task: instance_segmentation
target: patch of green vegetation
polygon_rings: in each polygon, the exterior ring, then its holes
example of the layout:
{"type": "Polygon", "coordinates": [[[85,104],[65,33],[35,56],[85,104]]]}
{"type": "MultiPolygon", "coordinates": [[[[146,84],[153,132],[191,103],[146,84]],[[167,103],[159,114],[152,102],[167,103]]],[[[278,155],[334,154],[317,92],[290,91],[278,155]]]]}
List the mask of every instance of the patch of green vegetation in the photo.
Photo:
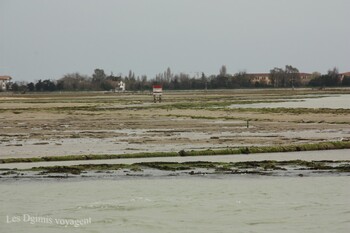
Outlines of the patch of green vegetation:
{"type": "Polygon", "coordinates": [[[117,164],[81,164],[83,165],[63,166],[55,166],[39,167],[35,167],[29,170],[36,171],[42,171],[41,174],[56,173],[64,173],[78,175],[85,171],[95,170],[100,171],[125,169],[129,169],[135,171],[141,170],[138,165],[117,164]]]}
{"type": "Polygon", "coordinates": [[[270,160],[266,160],[264,161],[251,161],[237,162],[233,164],[236,167],[240,169],[249,169],[261,167],[262,168],[265,170],[269,170],[267,169],[274,170],[281,170],[282,168],[276,166],[276,164],[279,162],[270,160]]]}
{"type": "Polygon", "coordinates": [[[227,166],[230,164],[228,163],[213,162],[201,161],[192,161],[188,162],[184,162],[180,163],[176,162],[145,162],[133,164],[135,165],[148,168],[170,171],[172,171],[187,170],[199,168],[208,169],[215,169],[219,167],[227,166]]]}
{"type": "Polygon", "coordinates": [[[146,153],[124,154],[116,154],[86,155],[77,155],[55,156],[42,157],[24,158],[12,158],[0,159],[0,163],[23,163],[38,162],[59,161],[85,160],[96,160],[111,159],[132,158],[137,158],[158,157],[173,157],[178,156],[180,155],[176,152],[155,152],[151,153],[146,153]]]}
{"type": "Polygon", "coordinates": [[[289,121],[292,122],[296,123],[309,124],[315,124],[319,123],[318,124],[322,123],[329,124],[335,124],[335,125],[339,124],[341,125],[346,124],[350,124],[350,119],[348,122],[344,121],[319,121],[303,120],[299,120],[297,121],[289,121]]]}
{"type": "Polygon", "coordinates": [[[22,163],[39,162],[43,162],[44,160],[42,158],[38,157],[35,157],[31,158],[12,158],[0,159],[0,163],[22,163]]]}
{"type": "Polygon", "coordinates": [[[189,156],[212,155],[216,155],[239,154],[244,154],[267,153],[284,152],[305,151],[320,150],[343,149],[350,149],[350,142],[319,142],[321,143],[309,144],[288,145],[274,146],[265,146],[259,147],[251,146],[253,147],[233,148],[229,148],[218,150],[214,150],[190,151],[185,151],[183,150],[179,152],[179,156],[189,156]]]}
{"type": "Polygon", "coordinates": [[[168,170],[172,171],[179,170],[187,170],[191,169],[191,167],[185,164],[174,162],[142,162],[144,163],[140,163],[136,164],[139,165],[143,167],[146,167],[161,170],[168,170]]]}
{"type": "Polygon", "coordinates": [[[218,119],[218,117],[204,116],[188,116],[192,119],[218,119]]]}
{"type": "Polygon", "coordinates": [[[0,174],[1,175],[5,175],[3,176],[8,175],[16,175],[19,173],[15,170],[8,170],[8,171],[1,173],[0,174]]]}
{"type": "Polygon", "coordinates": [[[72,174],[77,175],[81,174],[82,170],[76,166],[53,166],[51,167],[40,167],[36,169],[32,169],[35,170],[42,170],[44,171],[40,174],[55,173],[68,173],[72,174]]]}
{"type": "Polygon", "coordinates": [[[337,166],[335,169],[339,172],[350,172],[350,164],[344,164],[337,166]]]}

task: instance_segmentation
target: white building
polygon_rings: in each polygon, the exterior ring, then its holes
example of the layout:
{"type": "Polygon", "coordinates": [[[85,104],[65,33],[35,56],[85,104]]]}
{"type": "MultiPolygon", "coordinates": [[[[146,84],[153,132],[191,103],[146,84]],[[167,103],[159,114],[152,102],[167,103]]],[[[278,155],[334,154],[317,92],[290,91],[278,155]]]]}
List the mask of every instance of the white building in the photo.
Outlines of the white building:
{"type": "Polygon", "coordinates": [[[9,76],[0,76],[0,91],[6,91],[7,89],[7,84],[10,83],[10,82],[12,78],[9,76]]]}
{"type": "Polygon", "coordinates": [[[125,89],[125,83],[122,81],[121,80],[118,84],[118,87],[117,85],[116,91],[123,91],[124,93],[125,89]]]}

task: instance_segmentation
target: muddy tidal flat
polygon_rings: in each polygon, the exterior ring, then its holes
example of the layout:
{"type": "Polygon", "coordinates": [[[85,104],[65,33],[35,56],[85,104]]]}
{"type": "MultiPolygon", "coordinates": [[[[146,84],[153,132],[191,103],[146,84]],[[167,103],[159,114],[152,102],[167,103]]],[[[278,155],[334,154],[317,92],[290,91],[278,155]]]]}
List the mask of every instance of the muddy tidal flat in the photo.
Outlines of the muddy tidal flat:
{"type": "Polygon", "coordinates": [[[335,89],[320,91],[304,89],[300,90],[237,90],[180,92],[164,92],[163,103],[152,103],[152,97],[148,92],[140,93],[83,93],[11,94],[1,93],[0,98],[0,158],[25,158],[49,156],[114,154],[126,154],[154,152],[172,152],[252,146],[267,146],[290,145],[331,141],[350,141],[350,89],[335,89]],[[322,108],[312,108],[298,107],[295,103],[323,101],[329,105],[322,108]],[[289,106],[292,100],[293,107],[268,107],[276,104],[289,106]]]}

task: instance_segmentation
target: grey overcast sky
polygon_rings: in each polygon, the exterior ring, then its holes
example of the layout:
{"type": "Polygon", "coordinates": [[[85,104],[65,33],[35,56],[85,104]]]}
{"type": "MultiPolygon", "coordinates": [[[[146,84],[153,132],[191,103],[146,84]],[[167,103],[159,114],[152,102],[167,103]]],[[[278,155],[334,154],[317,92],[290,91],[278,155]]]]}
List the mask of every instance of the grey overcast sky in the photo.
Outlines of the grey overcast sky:
{"type": "Polygon", "coordinates": [[[0,0],[0,75],[9,75],[18,81],[32,81],[42,79],[58,79],[67,73],[78,72],[91,75],[96,67],[104,69],[107,74],[111,72],[126,75],[131,68],[137,75],[145,74],[150,78],[170,67],[174,73],[183,72],[194,74],[202,71],[207,75],[218,73],[221,65],[226,65],[229,73],[234,73],[245,70],[249,72],[266,72],[275,67],[283,67],[288,64],[296,67],[302,72],[318,71],[322,73],[335,66],[342,72],[350,71],[350,0],[345,0],[0,0]]]}

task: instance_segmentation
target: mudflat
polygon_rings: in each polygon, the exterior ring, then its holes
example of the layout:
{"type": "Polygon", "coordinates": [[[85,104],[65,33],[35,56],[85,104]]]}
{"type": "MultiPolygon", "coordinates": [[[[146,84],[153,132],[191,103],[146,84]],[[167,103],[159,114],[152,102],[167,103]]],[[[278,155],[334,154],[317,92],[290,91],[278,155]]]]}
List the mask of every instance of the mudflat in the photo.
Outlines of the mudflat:
{"type": "Polygon", "coordinates": [[[268,108],[270,103],[302,102],[306,99],[319,99],[341,95],[343,99],[350,95],[350,89],[313,90],[309,89],[284,90],[279,89],[233,90],[181,91],[164,92],[162,103],[153,103],[153,96],[148,92],[135,93],[85,92],[30,94],[0,93],[0,158],[17,158],[53,156],[101,154],[128,154],[144,152],[172,152],[252,146],[266,146],[291,145],[329,141],[348,141],[350,137],[350,107],[338,108],[327,107],[321,108],[268,108]],[[259,103],[259,107],[245,108],[232,106],[250,105],[259,103]]]}

